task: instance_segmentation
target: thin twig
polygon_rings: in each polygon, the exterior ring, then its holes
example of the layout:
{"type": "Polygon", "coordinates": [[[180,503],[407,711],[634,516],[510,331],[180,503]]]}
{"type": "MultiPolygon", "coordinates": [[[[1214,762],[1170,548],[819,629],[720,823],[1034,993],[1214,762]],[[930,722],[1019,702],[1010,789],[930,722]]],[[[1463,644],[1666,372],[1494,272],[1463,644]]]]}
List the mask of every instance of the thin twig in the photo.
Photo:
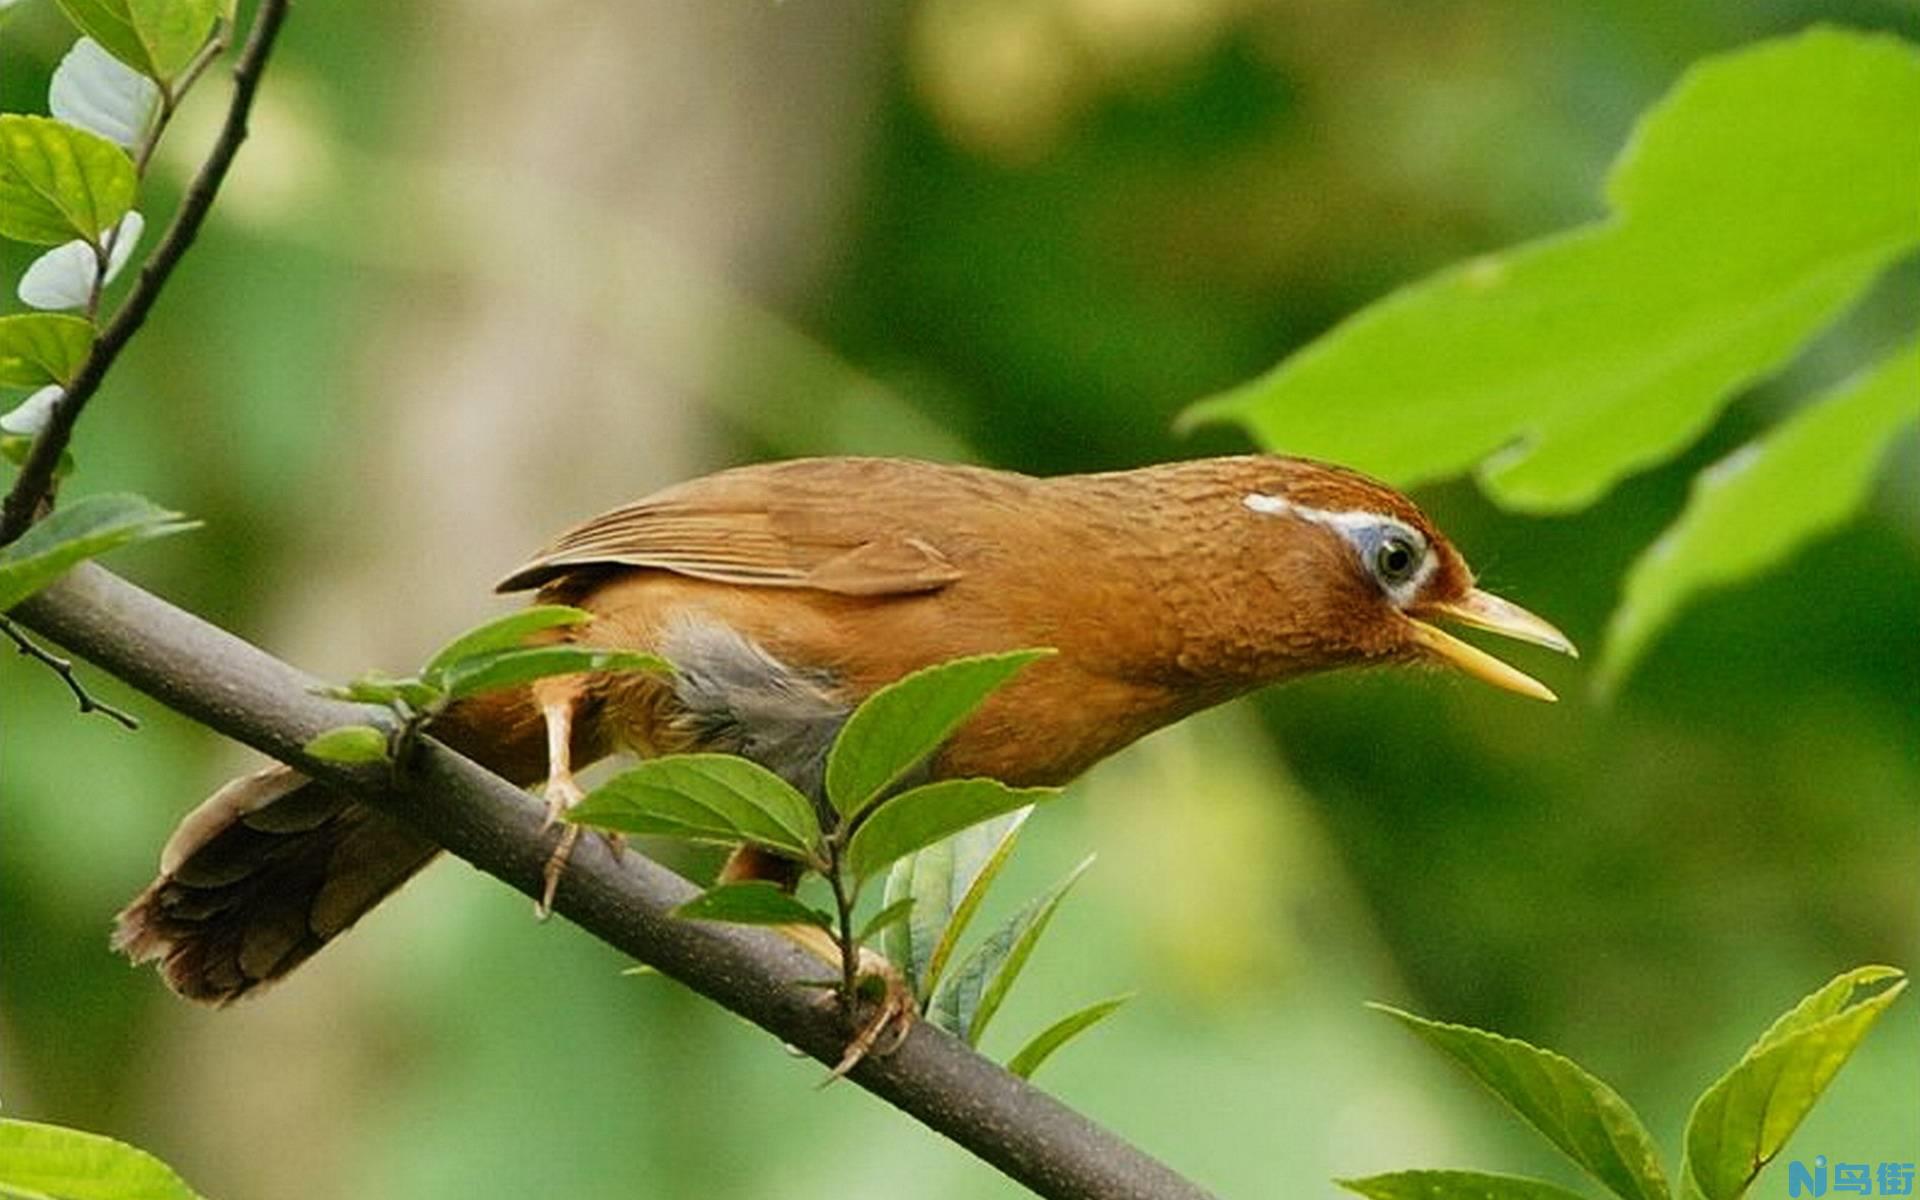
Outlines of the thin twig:
{"type": "Polygon", "coordinates": [[[217,24],[212,35],[170,85],[162,84],[158,86],[158,100],[154,114],[134,156],[136,175],[143,179],[153,153],[184,98],[207,68],[221,57],[231,45],[232,23],[223,18],[217,24]]]}
{"type": "MultiPolygon", "coordinates": [[[[315,681],[242,641],[88,563],[21,603],[13,615],[24,624],[171,707],[301,770],[413,827],[425,837],[530,896],[539,893],[550,834],[542,831],[542,809],[518,788],[425,736],[412,768],[397,780],[381,764],[353,767],[313,760],[302,752],[307,740],[339,725],[391,719],[384,711],[314,696],[315,681]]],[[[1138,1148],[1000,1067],[926,1021],[915,1022],[890,1054],[867,1054],[846,1077],[1051,1200],[1203,1200],[1209,1194],[1138,1148]]],[[[762,930],[675,918],[671,910],[698,893],[690,883],[639,854],[613,852],[598,837],[580,840],[555,896],[555,910],[601,940],[684,983],[822,1062],[833,1064],[846,1048],[847,1030],[839,1004],[806,985],[820,973],[816,959],[784,937],[762,930]]]]}
{"type": "Polygon", "coordinates": [[[129,730],[138,730],[139,722],[134,716],[93,696],[78,679],[69,660],[53,654],[34,642],[4,617],[0,617],[0,633],[13,641],[19,654],[40,662],[61,678],[74,697],[82,714],[96,712],[113,720],[129,730]]]}
{"type": "Polygon", "coordinates": [[[290,0],[261,0],[249,37],[233,68],[234,91],[223,127],[209,155],[187,189],[175,217],[126,298],[52,408],[45,428],[35,439],[30,454],[0,507],[0,547],[17,539],[33,521],[39,503],[49,492],[60,457],[70,442],[76,422],[125,345],[139,329],[173,271],[195,239],[247,132],[247,121],[262,72],[287,11],[290,0]]]}
{"type": "Polygon", "coordinates": [[[168,110],[176,109],[204,71],[223,54],[231,43],[232,22],[223,17],[216,26],[212,37],[201,48],[174,80],[172,86],[163,90],[164,101],[168,110]]]}

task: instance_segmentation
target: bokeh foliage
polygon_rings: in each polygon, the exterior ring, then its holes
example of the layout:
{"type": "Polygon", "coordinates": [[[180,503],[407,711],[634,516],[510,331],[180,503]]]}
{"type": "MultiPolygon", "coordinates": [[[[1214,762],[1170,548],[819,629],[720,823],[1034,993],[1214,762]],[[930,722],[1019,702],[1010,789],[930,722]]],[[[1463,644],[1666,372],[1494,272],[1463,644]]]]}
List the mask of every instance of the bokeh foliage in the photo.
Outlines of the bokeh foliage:
{"type": "MultiPolygon", "coordinates": [[[[1270,449],[1344,462],[1407,485],[1475,469],[1493,500],[1521,512],[1586,508],[1629,473],[1669,458],[1697,438],[1737,389],[1777,370],[1920,240],[1914,182],[1920,173],[1920,51],[1897,38],[1819,29],[1699,63],[1637,125],[1606,181],[1606,220],[1500,253],[1476,257],[1368,307],[1264,377],[1192,408],[1187,421],[1240,420],[1270,449]]],[[[1642,561],[1604,652],[1600,678],[1617,683],[1662,623],[1706,580],[1732,581],[1784,555],[1801,532],[1845,517],[1888,441],[1920,411],[1908,346],[1823,423],[1838,434],[1799,449],[1799,465],[1763,471],[1718,501],[1723,535],[1746,554],[1720,554],[1717,566],[1687,569],[1716,548],[1670,538],[1659,549],[1679,566],[1642,561]]]]}

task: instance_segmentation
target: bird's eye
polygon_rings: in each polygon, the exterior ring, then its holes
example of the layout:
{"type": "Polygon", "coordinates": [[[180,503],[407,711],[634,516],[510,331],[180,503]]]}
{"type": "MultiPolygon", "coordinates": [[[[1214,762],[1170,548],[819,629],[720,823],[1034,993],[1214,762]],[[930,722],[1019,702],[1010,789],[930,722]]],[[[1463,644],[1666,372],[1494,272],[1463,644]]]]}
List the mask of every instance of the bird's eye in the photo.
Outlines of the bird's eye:
{"type": "Polygon", "coordinates": [[[1406,582],[1415,572],[1419,559],[1414,547],[1406,539],[1396,536],[1383,539],[1375,550],[1373,564],[1375,572],[1381,581],[1389,585],[1396,585],[1406,582]]]}

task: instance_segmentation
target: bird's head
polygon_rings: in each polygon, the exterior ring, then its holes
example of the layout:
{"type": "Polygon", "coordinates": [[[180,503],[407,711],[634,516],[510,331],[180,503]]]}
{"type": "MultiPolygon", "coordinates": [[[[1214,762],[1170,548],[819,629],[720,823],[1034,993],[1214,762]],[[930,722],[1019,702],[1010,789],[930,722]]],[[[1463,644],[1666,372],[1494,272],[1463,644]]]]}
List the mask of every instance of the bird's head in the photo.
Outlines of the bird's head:
{"type": "Polygon", "coordinates": [[[1478,588],[1464,558],[1407,497],[1383,484],[1345,469],[1304,460],[1271,460],[1240,500],[1249,528],[1241,545],[1272,564],[1275,578],[1289,581],[1304,610],[1289,626],[1317,643],[1309,649],[1329,665],[1373,661],[1426,661],[1447,665],[1495,686],[1538,699],[1554,701],[1554,693],[1532,677],[1440,628],[1439,621],[1471,626],[1575,656],[1575,646],[1552,625],[1513,603],[1478,588]]]}

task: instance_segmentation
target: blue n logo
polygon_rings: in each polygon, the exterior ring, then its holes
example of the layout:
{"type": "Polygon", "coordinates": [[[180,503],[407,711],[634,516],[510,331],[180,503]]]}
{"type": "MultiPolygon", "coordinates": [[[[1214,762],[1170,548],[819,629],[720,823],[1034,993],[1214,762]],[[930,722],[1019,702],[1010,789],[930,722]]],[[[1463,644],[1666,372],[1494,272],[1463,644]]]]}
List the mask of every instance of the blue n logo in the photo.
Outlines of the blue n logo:
{"type": "Polygon", "coordinates": [[[1813,1169],[1810,1173],[1805,1164],[1797,1160],[1788,1163],[1788,1188],[1790,1197],[1800,1197],[1803,1188],[1814,1197],[1823,1196],[1827,1190],[1827,1161],[1823,1155],[1815,1157],[1813,1169]]]}

